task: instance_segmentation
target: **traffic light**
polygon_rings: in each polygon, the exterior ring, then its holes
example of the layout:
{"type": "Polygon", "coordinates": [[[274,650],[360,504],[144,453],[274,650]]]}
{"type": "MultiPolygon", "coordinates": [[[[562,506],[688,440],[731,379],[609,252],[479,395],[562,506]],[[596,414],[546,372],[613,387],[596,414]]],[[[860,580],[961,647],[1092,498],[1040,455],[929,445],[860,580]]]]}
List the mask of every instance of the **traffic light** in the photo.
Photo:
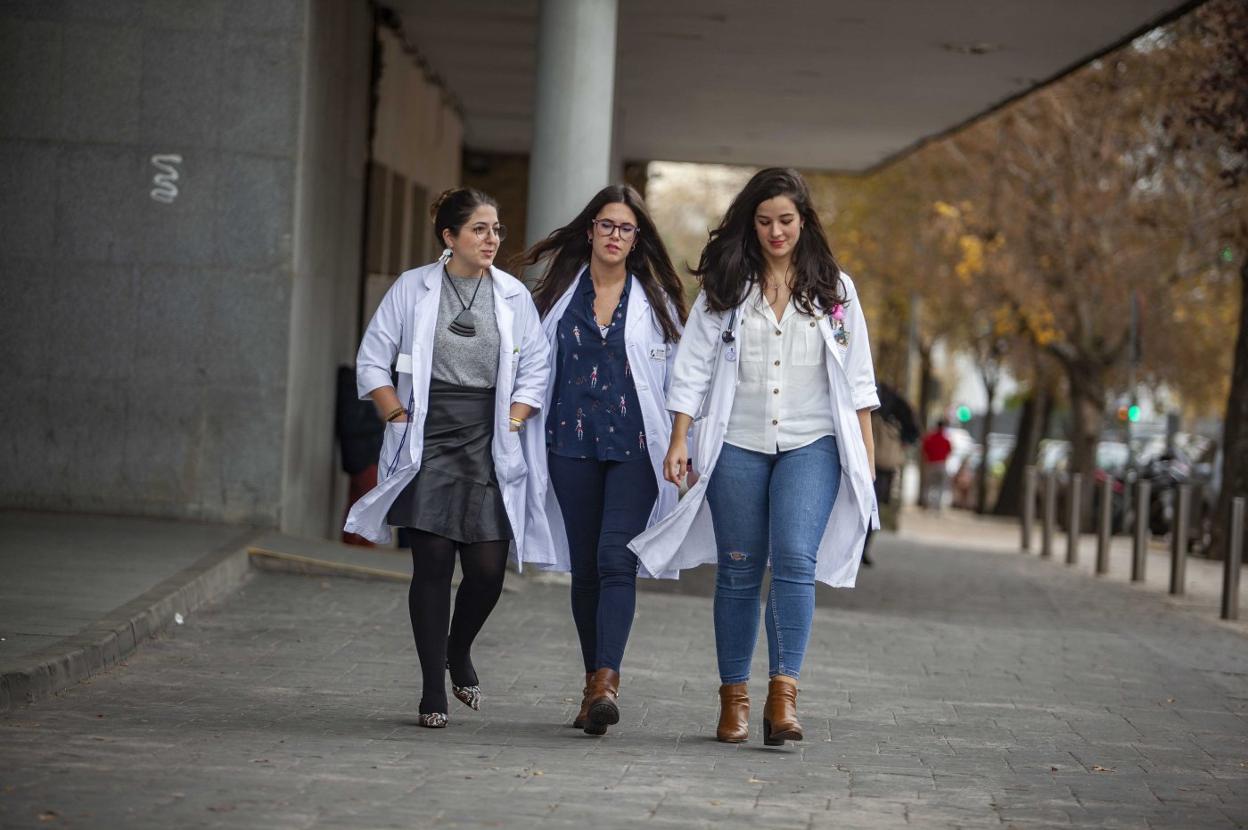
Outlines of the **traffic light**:
{"type": "Polygon", "coordinates": [[[1129,417],[1129,407],[1124,405],[1119,407],[1117,411],[1117,419],[1121,422],[1126,422],[1129,417]]]}
{"type": "Polygon", "coordinates": [[[1140,421],[1140,407],[1134,404],[1127,408],[1127,417],[1130,422],[1134,423],[1140,421]]]}
{"type": "Polygon", "coordinates": [[[959,422],[966,423],[970,421],[973,416],[969,407],[965,405],[960,405],[956,411],[956,416],[959,422]]]}

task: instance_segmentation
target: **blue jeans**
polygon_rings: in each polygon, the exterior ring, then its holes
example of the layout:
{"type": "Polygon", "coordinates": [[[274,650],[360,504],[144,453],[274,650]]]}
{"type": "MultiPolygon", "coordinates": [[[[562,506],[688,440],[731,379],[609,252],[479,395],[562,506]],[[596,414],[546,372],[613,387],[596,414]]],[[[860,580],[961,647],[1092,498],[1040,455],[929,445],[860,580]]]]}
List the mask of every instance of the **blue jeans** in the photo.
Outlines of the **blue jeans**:
{"type": "Polygon", "coordinates": [[[603,667],[619,671],[634,616],[638,559],[626,545],[645,529],[659,491],[648,454],[635,461],[620,462],[569,458],[551,453],[548,457],[551,483],[561,510],[569,544],[572,576],[571,605],[587,674],[603,667]]]}
{"type": "Polygon", "coordinates": [[[828,435],[804,447],[769,455],[725,444],[710,478],[707,494],[717,541],[718,565],[714,603],[714,619],[718,664],[722,684],[747,681],[757,637],[761,585],[769,557],[773,574],[765,609],[770,675],[799,676],[813,620],[817,551],[840,487],[841,468],[836,437],[828,435]]]}

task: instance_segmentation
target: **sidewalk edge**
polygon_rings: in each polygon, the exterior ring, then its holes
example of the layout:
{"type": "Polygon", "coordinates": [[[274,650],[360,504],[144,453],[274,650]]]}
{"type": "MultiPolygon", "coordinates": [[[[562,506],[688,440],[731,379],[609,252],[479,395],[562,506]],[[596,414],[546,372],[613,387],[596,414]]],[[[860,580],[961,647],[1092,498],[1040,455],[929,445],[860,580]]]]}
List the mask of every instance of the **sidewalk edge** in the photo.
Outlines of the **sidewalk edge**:
{"type": "Polygon", "coordinates": [[[191,565],[72,635],[53,645],[0,666],[0,713],[48,698],[117,664],[135,651],[141,643],[158,635],[174,622],[175,613],[187,614],[224,596],[242,584],[251,569],[246,545],[263,531],[249,528],[191,565]]]}

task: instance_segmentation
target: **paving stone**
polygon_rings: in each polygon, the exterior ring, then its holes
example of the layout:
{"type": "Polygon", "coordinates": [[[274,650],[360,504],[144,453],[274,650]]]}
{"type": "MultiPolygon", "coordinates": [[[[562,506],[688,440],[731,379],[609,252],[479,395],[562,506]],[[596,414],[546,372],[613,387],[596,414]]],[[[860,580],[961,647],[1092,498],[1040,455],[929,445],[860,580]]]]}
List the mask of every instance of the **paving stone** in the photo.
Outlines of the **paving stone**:
{"type": "MultiPolygon", "coordinates": [[[[564,586],[536,580],[506,594],[473,651],[487,694],[482,712],[454,708],[445,731],[415,726],[419,682],[402,585],[264,574],[114,668],[52,700],[0,716],[0,826],[45,828],[49,809],[70,824],[135,827],[571,827],[839,828],[1243,827],[1248,821],[1248,732],[1240,703],[1248,661],[1241,636],[1121,586],[1092,582],[1033,559],[920,545],[884,537],[877,548],[877,564],[853,592],[822,590],[800,700],[808,740],[777,749],[761,747],[761,698],[754,702],[751,743],[729,746],[712,740],[717,700],[708,574],[701,571],[641,593],[622,684],[623,721],[602,739],[568,728],[583,682],[564,586]]],[[[762,642],[754,677],[766,676],[762,642]]]]}

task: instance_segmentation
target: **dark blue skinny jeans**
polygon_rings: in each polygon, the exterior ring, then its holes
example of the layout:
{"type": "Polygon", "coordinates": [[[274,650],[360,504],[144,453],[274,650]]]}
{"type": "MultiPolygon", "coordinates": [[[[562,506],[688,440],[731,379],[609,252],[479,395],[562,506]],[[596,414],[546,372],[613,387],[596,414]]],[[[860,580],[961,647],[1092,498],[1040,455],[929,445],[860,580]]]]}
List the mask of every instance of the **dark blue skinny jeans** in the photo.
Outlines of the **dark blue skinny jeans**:
{"type": "Polygon", "coordinates": [[[572,583],[571,604],[587,674],[603,667],[619,671],[634,616],[638,560],[626,545],[645,529],[659,491],[649,457],[623,462],[571,458],[549,454],[550,480],[561,509],[570,549],[572,583]]]}

